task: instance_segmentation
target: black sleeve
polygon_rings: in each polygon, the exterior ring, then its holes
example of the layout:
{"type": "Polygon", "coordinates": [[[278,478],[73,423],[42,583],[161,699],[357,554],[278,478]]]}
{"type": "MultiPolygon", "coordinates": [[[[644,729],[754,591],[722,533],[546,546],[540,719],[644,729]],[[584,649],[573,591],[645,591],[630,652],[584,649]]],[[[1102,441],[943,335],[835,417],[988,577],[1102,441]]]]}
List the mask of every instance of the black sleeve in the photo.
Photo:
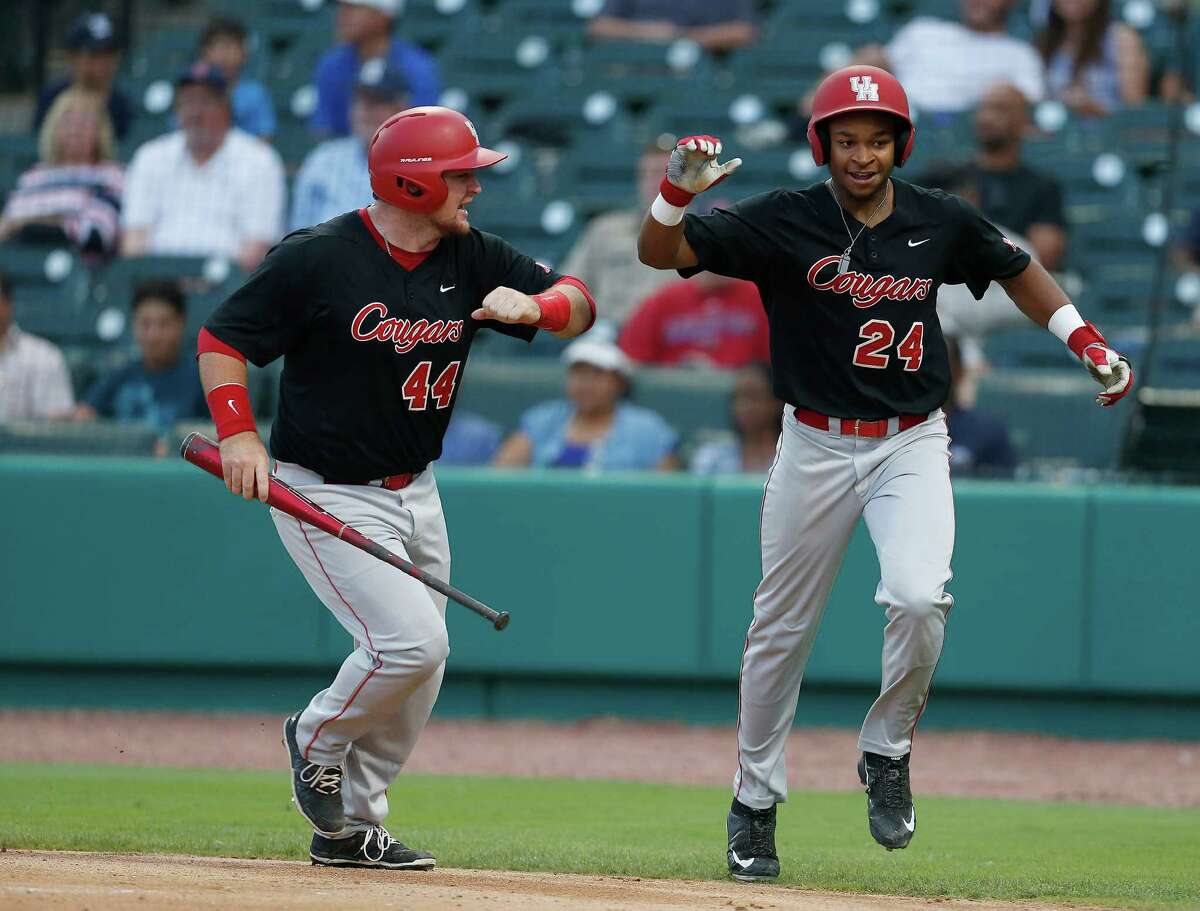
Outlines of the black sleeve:
{"type": "MultiPolygon", "coordinates": [[[[563,276],[520,252],[498,236],[480,232],[479,236],[483,246],[483,273],[480,289],[482,297],[497,287],[506,287],[531,295],[544,291],[561,281],[563,276]]],[[[532,340],[538,330],[536,326],[525,324],[509,324],[487,319],[481,326],[503,334],[528,341],[532,340]]]]}
{"type": "Polygon", "coordinates": [[[1032,208],[1029,223],[1047,223],[1066,228],[1066,221],[1063,209],[1062,192],[1060,184],[1051,178],[1046,178],[1041,183],[1035,204],[1032,208]]]}
{"type": "Polygon", "coordinates": [[[686,215],[683,221],[684,235],[699,261],[699,266],[677,270],[686,278],[703,271],[753,281],[764,275],[776,253],[781,232],[779,199],[776,190],[744,199],[728,209],[715,209],[708,215],[686,215]]]}
{"type": "Polygon", "coordinates": [[[950,218],[957,224],[957,240],[946,268],[944,282],[948,284],[966,284],[976,299],[981,299],[992,280],[1012,277],[1020,273],[1029,265],[1030,256],[1007,238],[975,208],[957,197],[948,194],[945,200],[951,208],[950,218]]]}
{"type": "Polygon", "coordinates": [[[314,291],[309,285],[309,264],[314,258],[313,242],[305,230],[289,236],[271,250],[245,283],[214,312],[205,326],[215,337],[239,351],[253,364],[262,367],[286,353],[303,337],[313,316],[314,291]]]}

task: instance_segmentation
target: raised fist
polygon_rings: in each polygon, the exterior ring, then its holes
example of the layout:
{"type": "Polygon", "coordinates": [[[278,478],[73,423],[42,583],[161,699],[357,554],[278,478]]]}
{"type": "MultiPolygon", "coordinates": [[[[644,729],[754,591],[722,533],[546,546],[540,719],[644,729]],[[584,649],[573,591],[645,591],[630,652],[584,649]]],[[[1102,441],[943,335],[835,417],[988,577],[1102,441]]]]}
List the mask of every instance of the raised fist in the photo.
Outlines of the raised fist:
{"type": "Polygon", "coordinates": [[[716,159],[724,147],[717,137],[706,135],[696,135],[681,138],[668,158],[666,169],[666,181],[686,193],[694,195],[702,192],[722,181],[743,163],[739,157],[718,165],[716,159]]]}

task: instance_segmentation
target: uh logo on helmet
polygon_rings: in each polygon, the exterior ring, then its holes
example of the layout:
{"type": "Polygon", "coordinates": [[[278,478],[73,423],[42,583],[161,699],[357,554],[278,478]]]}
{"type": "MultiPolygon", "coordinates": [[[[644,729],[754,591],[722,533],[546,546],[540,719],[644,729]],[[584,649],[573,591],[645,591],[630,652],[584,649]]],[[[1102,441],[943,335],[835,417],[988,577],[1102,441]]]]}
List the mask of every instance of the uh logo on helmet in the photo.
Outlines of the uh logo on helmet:
{"type": "Polygon", "coordinates": [[[434,213],[445,202],[449,191],[443,176],[444,172],[489,167],[505,159],[507,155],[481,146],[474,125],[461,113],[445,107],[425,106],[412,108],[395,114],[380,126],[368,146],[368,165],[372,190],[377,199],[406,210],[426,214],[434,213]]]}
{"type": "Polygon", "coordinates": [[[896,119],[896,166],[902,166],[912,153],[915,131],[906,94],[900,83],[891,73],[876,67],[859,65],[836,70],[822,81],[814,94],[812,112],[807,133],[814,161],[819,167],[828,163],[830,156],[829,120],[841,114],[862,111],[878,111],[890,114],[896,119]]]}

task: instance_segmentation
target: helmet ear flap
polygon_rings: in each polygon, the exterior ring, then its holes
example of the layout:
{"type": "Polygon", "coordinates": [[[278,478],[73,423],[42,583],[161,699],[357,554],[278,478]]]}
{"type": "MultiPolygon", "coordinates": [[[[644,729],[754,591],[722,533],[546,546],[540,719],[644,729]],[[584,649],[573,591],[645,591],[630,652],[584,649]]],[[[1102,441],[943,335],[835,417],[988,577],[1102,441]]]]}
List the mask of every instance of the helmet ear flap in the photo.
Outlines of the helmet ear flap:
{"type": "Polygon", "coordinates": [[[820,147],[823,164],[829,164],[831,157],[831,140],[829,128],[827,122],[824,121],[816,125],[815,130],[820,147]]]}
{"type": "Polygon", "coordinates": [[[396,180],[398,188],[406,192],[411,197],[418,198],[424,195],[425,191],[421,186],[410,180],[406,180],[403,176],[397,176],[396,180]]]}
{"type": "Polygon", "coordinates": [[[894,159],[896,167],[902,167],[910,154],[913,135],[913,128],[897,117],[897,125],[895,141],[895,155],[894,159]]]}

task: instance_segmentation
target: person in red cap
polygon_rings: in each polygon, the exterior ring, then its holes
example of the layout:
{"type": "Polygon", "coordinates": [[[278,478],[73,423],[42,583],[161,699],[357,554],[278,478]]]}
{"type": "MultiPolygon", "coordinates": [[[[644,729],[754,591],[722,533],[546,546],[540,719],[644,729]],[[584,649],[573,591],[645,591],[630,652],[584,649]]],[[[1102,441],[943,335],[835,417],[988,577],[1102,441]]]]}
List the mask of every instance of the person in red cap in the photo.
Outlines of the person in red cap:
{"type": "Polygon", "coordinates": [[[862,517],[875,545],[881,572],[874,600],[886,611],[882,687],[861,728],[859,774],[866,787],[870,833],[889,850],[907,846],[917,826],[908,778],[912,735],[926,700],[943,641],[955,523],[944,412],[951,371],[934,304],[940,284],[966,284],[977,299],[996,280],[1026,316],[1059,337],[1102,387],[1098,403],[1111,406],[1132,388],[1132,369],[1079,314],[1047,272],[959,197],[901,181],[892,174],[912,153],[915,131],[904,89],[889,72],[855,65],[829,75],[817,89],[808,135],[814,161],[829,168],[828,178],[803,190],[776,189],[704,216],[682,214],[690,199],[735,173],[741,159],[718,163],[723,143],[710,135],[680,139],[638,238],[643,263],[689,276],[703,270],[757,283],[768,316],[774,391],[785,405],[780,445],[765,487],[761,518],[762,583],[757,588],[740,671],[738,762],[727,828],[728,870],[738,880],[772,879],[780,874],[775,842],[776,805],[787,798],[785,748],[807,659],[829,594],[854,528],[862,517]]]}
{"type": "MultiPolygon", "coordinates": [[[[237,496],[266,500],[271,479],[268,454],[256,430],[247,387],[247,360],[261,367],[282,356],[283,370],[270,444],[276,477],[436,578],[449,579],[450,557],[445,520],[431,463],[438,458],[472,343],[483,328],[530,341],[540,328],[566,339],[587,331],[596,315],[587,287],[528,258],[500,238],[472,228],[467,208],[482,190],[477,174],[506,156],[481,146],[473,124],[460,113],[441,107],[417,107],[395,114],[381,125],[367,149],[374,204],[286,236],[238,291],[219,307],[200,334],[199,357],[202,382],[217,430],[226,485],[237,496]]],[[[296,805],[315,830],[309,854],[317,865],[420,869],[433,867],[435,858],[395,840],[382,825],[388,811],[387,791],[408,758],[435,704],[448,651],[444,596],[315,528],[273,511],[276,528],[287,551],[317,595],[356,643],[331,684],[283,725],[296,805]]]]}

